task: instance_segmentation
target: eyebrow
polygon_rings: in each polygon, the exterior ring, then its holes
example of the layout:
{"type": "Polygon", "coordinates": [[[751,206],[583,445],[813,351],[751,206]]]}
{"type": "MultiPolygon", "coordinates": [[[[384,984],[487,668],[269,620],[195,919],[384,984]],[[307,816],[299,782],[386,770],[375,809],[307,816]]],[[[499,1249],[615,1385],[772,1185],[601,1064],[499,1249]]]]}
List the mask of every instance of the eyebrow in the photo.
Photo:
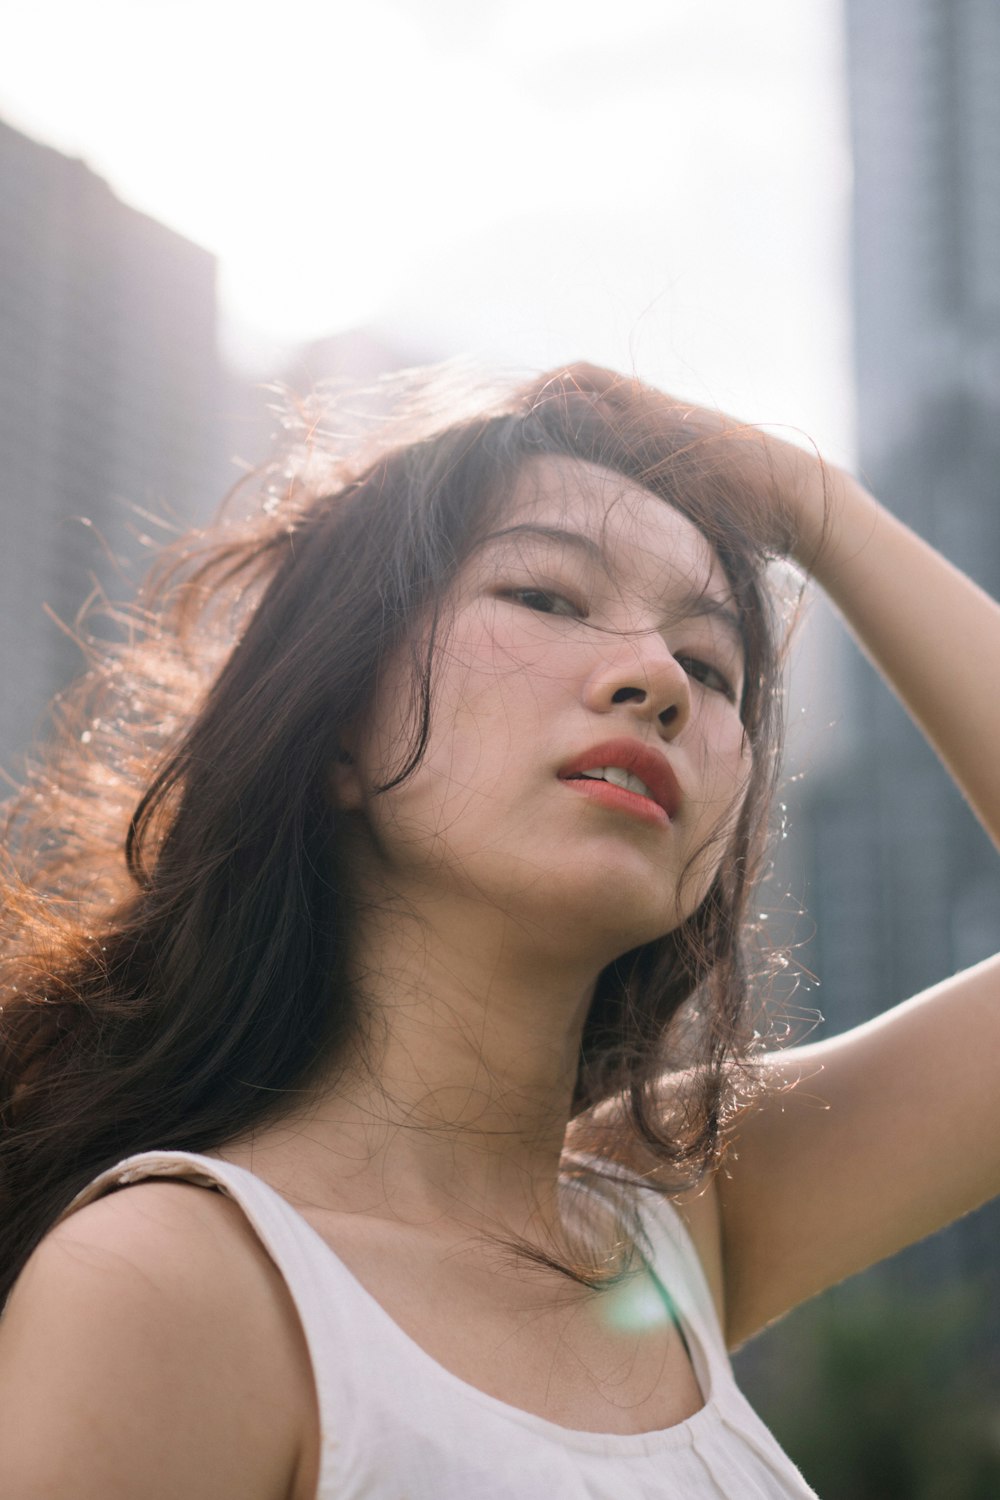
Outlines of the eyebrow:
{"type": "MultiPolygon", "coordinates": [[[[537,523],[521,523],[487,534],[481,545],[523,535],[534,536],[546,541],[568,545],[583,553],[591,561],[597,564],[607,576],[614,577],[614,570],[603,548],[589,536],[579,532],[537,523]]],[[[744,625],[740,615],[721,601],[700,590],[693,591],[689,600],[684,601],[683,612],[692,617],[710,617],[718,620],[730,633],[742,652],[746,651],[747,644],[744,625]]]]}
{"type": "Polygon", "coordinates": [[[522,535],[536,536],[548,541],[571,546],[584,553],[590,561],[597,563],[606,574],[612,575],[613,570],[605,552],[593,539],[582,533],[544,524],[520,523],[488,534],[483,540],[483,545],[495,541],[522,535]]]}

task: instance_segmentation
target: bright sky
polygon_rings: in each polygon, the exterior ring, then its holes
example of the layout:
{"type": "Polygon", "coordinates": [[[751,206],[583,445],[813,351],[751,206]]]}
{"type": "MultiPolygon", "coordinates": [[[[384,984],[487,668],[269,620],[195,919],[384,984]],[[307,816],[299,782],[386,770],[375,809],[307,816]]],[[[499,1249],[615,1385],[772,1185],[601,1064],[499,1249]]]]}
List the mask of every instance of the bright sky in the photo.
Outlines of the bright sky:
{"type": "Polygon", "coordinates": [[[834,457],[849,458],[853,442],[846,243],[849,179],[837,0],[398,0],[69,0],[2,0],[0,7],[0,112],[12,125],[88,162],[120,196],[212,250],[219,257],[228,349],[248,363],[269,347],[369,323],[428,359],[459,352],[529,368],[579,356],[625,368],[686,395],[712,400],[753,420],[801,425],[834,457]]]}

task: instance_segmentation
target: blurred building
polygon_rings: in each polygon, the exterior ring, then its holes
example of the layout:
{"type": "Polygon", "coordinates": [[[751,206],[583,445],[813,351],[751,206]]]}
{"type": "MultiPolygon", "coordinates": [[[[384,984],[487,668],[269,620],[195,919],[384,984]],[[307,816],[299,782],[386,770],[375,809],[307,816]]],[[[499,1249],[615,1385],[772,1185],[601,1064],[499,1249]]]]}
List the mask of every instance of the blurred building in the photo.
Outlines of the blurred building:
{"type": "MultiPolygon", "coordinates": [[[[995,596],[1000,596],[1000,8],[986,0],[894,0],[877,6],[849,0],[846,9],[855,172],[854,261],[861,470],[889,505],[995,596]]],[[[854,760],[829,806],[821,794],[815,807],[814,904],[832,1009],[854,1005],[869,1013],[1000,949],[1000,873],[996,853],[927,747],[860,659],[855,664],[854,760]]],[[[1000,1274],[995,1251],[1000,1212],[996,1204],[912,1254],[903,1271],[963,1275],[990,1288],[990,1337],[1000,1346],[1000,1274]]],[[[1000,662],[996,681],[982,683],[984,693],[1000,691],[1000,662]]],[[[952,625],[943,618],[938,625],[946,640],[952,625]]]]}
{"type": "Polygon", "coordinates": [[[220,491],[219,370],[216,349],[215,262],[207,252],[117,199],[104,181],[86,167],[0,123],[0,613],[5,663],[0,681],[0,766],[16,775],[19,756],[35,733],[46,701],[81,665],[79,651],[46,611],[71,625],[96,576],[112,596],[128,597],[136,577],[121,564],[142,555],[141,534],[166,535],[148,516],[188,521],[202,514],[220,491]]]}
{"type": "MultiPolygon", "coordinates": [[[[878,5],[848,0],[845,8],[854,166],[854,300],[861,473],[888,505],[993,593],[1000,592],[1000,8],[985,0],[886,0],[878,5]]],[[[817,924],[816,964],[823,978],[824,1008],[838,1031],[1000,947],[1000,872],[992,849],[924,743],[870,669],[854,655],[842,728],[849,750],[831,777],[807,790],[811,849],[808,904],[817,924]]]]}
{"type": "MultiPolygon", "coordinates": [[[[854,166],[853,262],[860,471],[877,495],[992,593],[1000,595],[1000,8],[988,0],[844,0],[854,166]]],[[[822,980],[814,999],[828,1020],[819,1035],[842,1031],[1000,948],[1000,870],[994,850],[923,740],[879,678],[842,635],[830,685],[838,720],[839,753],[815,764],[792,794],[798,862],[790,876],[817,933],[803,948],[803,960],[822,980]]],[[[964,1324],[939,1330],[939,1344],[925,1348],[926,1378],[939,1393],[957,1358],[988,1383],[1000,1376],[1000,1270],[996,1255],[1000,1205],[993,1204],[834,1294],[837,1317],[847,1327],[868,1319],[874,1338],[891,1347],[888,1312],[880,1332],[878,1295],[897,1312],[908,1297],[912,1323],[932,1323],[949,1294],[968,1299],[964,1324]]],[[[741,1357],[744,1382],[765,1411],[771,1375],[790,1365],[809,1389],[801,1331],[824,1329],[822,1307],[805,1310],[741,1357]]],[[[864,1363],[857,1355],[849,1373],[863,1386],[864,1363]]],[[[1000,691],[1000,662],[995,679],[982,682],[983,693],[1000,691]]],[[[947,641],[952,622],[940,619],[939,632],[947,641]]],[[[824,1475],[806,1472],[822,1494],[824,1475]]],[[[817,1362],[826,1329],[812,1344],[817,1362]]]]}

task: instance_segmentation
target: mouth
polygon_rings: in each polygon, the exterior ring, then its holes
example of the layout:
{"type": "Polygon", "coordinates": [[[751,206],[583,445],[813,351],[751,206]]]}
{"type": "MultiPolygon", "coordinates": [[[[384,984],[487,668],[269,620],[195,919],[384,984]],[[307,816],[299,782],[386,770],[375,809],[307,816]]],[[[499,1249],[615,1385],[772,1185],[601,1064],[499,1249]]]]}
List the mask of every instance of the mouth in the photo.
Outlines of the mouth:
{"type": "Polygon", "coordinates": [[[600,780],[649,799],[655,801],[649,789],[639,777],[621,767],[608,766],[585,771],[563,778],[569,780],[591,779],[600,780]]]}
{"type": "Polygon", "coordinates": [[[670,820],[665,811],[647,795],[638,793],[601,778],[581,776],[560,778],[564,784],[599,806],[619,812],[625,812],[645,822],[668,827],[670,820]]]}
{"type": "Polygon", "coordinates": [[[640,742],[623,737],[596,745],[559,769],[558,779],[604,804],[654,814],[657,822],[669,821],[676,815],[681,803],[680,786],[664,755],[640,742]]]}

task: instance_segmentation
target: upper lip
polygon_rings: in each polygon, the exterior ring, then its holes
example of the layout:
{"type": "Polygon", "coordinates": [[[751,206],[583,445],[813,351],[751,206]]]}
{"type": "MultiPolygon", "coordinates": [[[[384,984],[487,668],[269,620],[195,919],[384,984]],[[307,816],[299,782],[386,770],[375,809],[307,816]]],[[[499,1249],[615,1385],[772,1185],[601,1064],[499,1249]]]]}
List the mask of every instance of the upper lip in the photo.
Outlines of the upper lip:
{"type": "Polygon", "coordinates": [[[561,780],[585,771],[613,765],[634,774],[646,785],[658,805],[673,819],[681,804],[681,789],[674,773],[663,755],[642,742],[626,737],[622,737],[602,742],[575,756],[561,767],[557,774],[561,780]]]}

